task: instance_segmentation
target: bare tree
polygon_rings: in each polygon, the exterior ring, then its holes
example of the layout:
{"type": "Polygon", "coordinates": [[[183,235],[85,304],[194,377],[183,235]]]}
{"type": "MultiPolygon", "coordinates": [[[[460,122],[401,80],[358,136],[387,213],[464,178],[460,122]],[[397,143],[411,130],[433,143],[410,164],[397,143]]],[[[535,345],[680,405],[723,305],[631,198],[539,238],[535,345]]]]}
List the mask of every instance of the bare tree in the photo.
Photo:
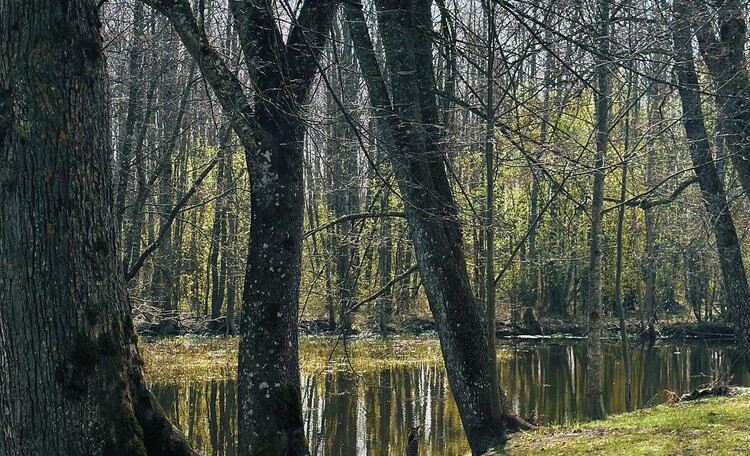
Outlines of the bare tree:
{"type": "Polygon", "coordinates": [[[724,284],[730,306],[730,311],[735,320],[738,339],[745,352],[746,357],[750,356],[750,289],[742,259],[740,244],[724,190],[713,161],[701,105],[699,84],[693,58],[692,45],[691,9],[687,3],[681,0],[674,3],[673,37],[675,57],[675,68],[679,81],[678,87],[683,115],[682,119],[695,171],[701,191],[705,208],[709,215],[716,242],[724,284]]]}
{"type": "Polygon", "coordinates": [[[430,0],[414,1],[376,1],[379,30],[390,80],[390,93],[386,88],[386,80],[378,63],[362,10],[355,7],[348,7],[347,12],[359,64],[368,89],[373,114],[378,120],[385,138],[384,145],[392,163],[401,194],[425,289],[436,324],[450,384],[472,452],[478,455],[507,441],[498,405],[492,405],[493,389],[500,387],[491,381],[488,347],[479,310],[470,285],[462,244],[462,237],[455,204],[445,169],[445,157],[439,130],[439,112],[436,99],[432,57],[430,0]]]}
{"type": "Polygon", "coordinates": [[[322,51],[335,7],[336,1],[303,2],[297,16],[290,8],[287,13],[293,22],[287,34],[282,33],[275,10],[269,2],[257,0],[232,1],[230,5],[253,90],[250,96],[219,54],[197,21],[188,1],[143,0],[167,16],[212,89],[245,151],[247,168],[251,184],[251,219],[240,332],[238,375],[239,424],[240,429],[239,454],[305,454],[307,450],[302,417],[297,335],[304,204],[303,167],[304,123],[300,112],[318,68],[316,60],[322,51]]]}

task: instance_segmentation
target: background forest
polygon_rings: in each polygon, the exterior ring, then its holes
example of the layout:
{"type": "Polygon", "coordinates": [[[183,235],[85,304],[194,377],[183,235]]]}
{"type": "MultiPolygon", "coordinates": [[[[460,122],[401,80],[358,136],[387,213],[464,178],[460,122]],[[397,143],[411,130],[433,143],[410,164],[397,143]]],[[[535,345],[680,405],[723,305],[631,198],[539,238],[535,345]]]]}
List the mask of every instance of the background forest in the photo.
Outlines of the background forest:
{"type": "MultiPolygon", "coordinates": [[[[676,318],[706,321],[727,319],[726,298],[710,219],[703,205],[686,142],[672,54],[669,6],[659,2],[617,2],[606,20],[590,2],[505,2],[437,1],[433,7],[435,78],[447,154],[445,162],[458,206],[473,289],[483,303],[489,237],[496,267],[498,317],[518,324],[526,308],[541,316],[580,319],[585,318],[594,175],[603,172],[602,294],[605,313],[613,315],[620,300],[631,322],[676,318]],[[605,71],[609,117],[604,160],[597,165],[597,76],[605,71]],[[604,21],[609,29],[605,42],[600,35],[604,21]]],[[[166,18],[137,2],[108,1],[102,10],[109,72],[115,158],[116,211],[119,215],[123,263],[141,329],[173,334],[179,326],[234,334],[242,291],[249,222],[249,184],[243,156],[214,96],[166,18]]],[[[387,332],[415,324],[429,315],[390,162],[386,159],[353,48],[351,33],[342,13],[335,20],[330,41],[319,63],[321,71],[304,112],[308,134],[305,145],[305,224],[300,321],[314,331],[350,329],[387,332]]],[[[706,40],[717,33],[714,21],[732,7],[728,1],[721,10],[696,1],[694,11],[702,46],[695,50],[702,106],[719,177],[724,186],[741,243],[746,246],[748,210],[736,168],[721,86],[699,55],[707,56],[706,40]]],[[[195,8],[208,35],[241,80],[247,79],[232,18],[224,1],[201,1],[195,8]]],[[[280,30],[287,30],[295,15],[295,2],[277,4],[280,30]]],[[[365,3],[365,15],[374,21],[374,9],[365,3]]]]}

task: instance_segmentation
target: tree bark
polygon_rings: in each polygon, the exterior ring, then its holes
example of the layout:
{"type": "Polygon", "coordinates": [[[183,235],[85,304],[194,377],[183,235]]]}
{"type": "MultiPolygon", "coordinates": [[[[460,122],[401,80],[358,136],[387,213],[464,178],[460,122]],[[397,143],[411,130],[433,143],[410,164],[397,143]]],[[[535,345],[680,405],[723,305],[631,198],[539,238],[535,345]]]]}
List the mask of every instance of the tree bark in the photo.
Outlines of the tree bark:
{"type": "Polygon", "coordinates": [[[746,357],[750,357],[750,294],[739,242],[724,190],[716,170],[711,153],[701,105],[699,85],[692,54],[692,30],[687,6],[682,0],[674,3],[673,39],[675,54],[675,68],[679,81],[678,87],[683,114],[682,119],[695,172],[698,179],[704,206],[710,217],[710,224],[713,228],[718,254],[732,321],[734,321],[740,345],[745,351],[746,357]]]}
{"type": "MultiPolygon", "coordinates": [[[[656,306],[656,267],[657,251],[656,238],[655,207],[644,206],[645,242],[645,261],[642,266],[642,271],[645,278],[645,292],[642,303],[641,320],[642,329],[650,341],[655,339],[656,306]]],[[[656,163],[656,138],[650,133],[647,143],[646,183],[648,188],[653,188],[655,181],[654,175],[656,163]]],[[[656,129],[659,121],[658,99],[656,95],[649,95],[648,115],[649,131],[656,129]]]]}
{"type": "Polygon", "coordinates": [[[597,86],[595,95],[596,125],[596,147],[593,170],[592,208],[590,240],[590,256],[587,299],[588,307],[588,336],[587,340],[588,360],[586,390],[589,406],[589,415],[594,419],[602,419],[606,418],[603,400],[601,333],[603,327],[602,290],[602,264],[604,235],[603,230],[604,164],[609,138],[609,100],[611,96],[611,84],[607,62],[609,51],[610,29],[609,0],[601,0],[598,5],[600,17],[600,30],[598,36],[601,54],[596,71],[596,80],[597,86]]]}
{"type": "Polygon", "coordinates": [[[130,314],[130,306],[117,253],[117,231],[113,197],[106,79],[96,3],[90,0],[24,2],[5,0],[0,1],[0,29],[7,47],[0,60],[0,414],[0,455],[99,455],[196,454],[167,419],[146,387],[130,314]],[[173,444],[167,448],[158,443],[168,441],[173,444]]]}
{"type": "Polygon", "coordinates": [[[346,7],[358,60],[367,86],[374,116],[378,118],[387,137],[383,142],[391,160],[405,206],[405,212],[429,303],[435,321],[450,384],[472,452],[478,455],[507,441],[501,416],[494,413],[492,388],[499,388],[491,383],[488,347],[480,312],[470,286],[462,244],[462,236],[455,203],[444,166],[444,151],[437,131],[438,117],[432,59],[430,1],[381,1],[376,1],[379,28],[385,53],[390,82],[391,95],[386,88],[386,82],[379,67],[361,9],[346,7]]]}
{"type": "Polygon", "coordinates": [[[486,108],[485,145],[486,203],[483,222],[484,226],[486,247],[485,252],[485,275],[484,279],[485,295],[485,319],[490,380],[490,402],[493,416],[502,415],[502,407],[500,395],[500,381],[498,371],[496,347],[496,315],[495,254],[495,228],[494,213],[495,169],[494,128],[495,120],[494,77],[495,49],[497,36],[495,24],[495,5],[491,0],[487,0],[483,6],[487,22],[487,56],[485,76],[487,91],[485,102],[486,108]]]}
{"type": "Polygon", "coordinates": [[[723,135],[733,163],[746,197],[750,198],[750,83],[745,52],[747,28],[745,20],[746,14],[746,2],[735,0],[729,0],[717,3],[716,11],[711,10],[708,2],[692,0],[683,5],[689,9],[698,40],[700,52],[714,82],[716,90],[716,99],[721,111],[717,120],[723,135]],[[714,23],[714,18],[718,19],[718,30],[714,23]]]}
{"type": "MultiPolygon", "coordinates": [[[[625,207],[624,203],[626,199],[628,165],[629,159],[625,158],[623,162],[621,173],[620,192],[620,196],[619,200],[621,205],[618,210],[617,219],[616,250],[615,302],[620,328],[620,334],[624,368],[624,394],[626,411],[631,412],[633,409],[632,405],[631,384],[631,369],[628,340],[625,313],[622,296],[623,231],[625,214],[625,207]]],[[[624,150],[628,153],[628,147],[631,124],[631,116],[627,115],[625,126],[625,145],[624,150]]]]}
{"type": "Polygon", "coordinates": [[[208,268],[210,272],[210,278],[211,290],[210,294],[211,302],[211,310],[209,328],[215,331],[220,327],[221,310],[224,303],[226,286],[227,258],[227,249],[228,212],[226,195],[231,175],[231,131],[227,125],[222,130],[219,148],[219,161],[216,182],[216,201],[214,207],[214,215],[212,225],[211,247],[208,262],[208,268]]]}

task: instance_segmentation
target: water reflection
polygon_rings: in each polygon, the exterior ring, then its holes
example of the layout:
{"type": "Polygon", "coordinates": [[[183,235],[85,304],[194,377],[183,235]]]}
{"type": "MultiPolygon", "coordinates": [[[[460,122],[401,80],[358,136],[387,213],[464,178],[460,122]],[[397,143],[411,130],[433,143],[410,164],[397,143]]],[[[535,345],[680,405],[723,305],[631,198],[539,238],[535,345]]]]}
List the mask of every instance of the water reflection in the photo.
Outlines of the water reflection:
{"type": "MultiPolygon", "coordinates": [[[[303,404],[310,450],[313,455],[404,455],[408,430],[416,423],[422,426],[421,455],[456,455],[468,451],[457,412],[442,367],[425,365],[389,368],[366,373],[303,373],[303,404]]],[[[585,344],[567,343],[505,345],[500,349],[507,353],[499,365],[501,382],[516,411],[522,416],[530,416],[533,410],[541,423],[564,423],[587,420],[585,399],[586,353],[585,344]]],[[[720,347],[663,345],[650,349],[631,349],[633,376],[633,402],[638,407],[663,401],[666,391],[685,392],[720,375],[724,378],[734,375],[734,384],[750,386],[750,376],[737,349],[720,347]]],[[[209,382],[154,385],[154,393],[172,419],[188,436],[191,442],[206,455],[235,455],[236,434],[236,380],[214,380],[209,382]]],[[[625,370],[616,346],[609,346],[604,351],[605,384],[604,397],[607,413],[619,413],[625,410],[622,380],[625,370]]]]}

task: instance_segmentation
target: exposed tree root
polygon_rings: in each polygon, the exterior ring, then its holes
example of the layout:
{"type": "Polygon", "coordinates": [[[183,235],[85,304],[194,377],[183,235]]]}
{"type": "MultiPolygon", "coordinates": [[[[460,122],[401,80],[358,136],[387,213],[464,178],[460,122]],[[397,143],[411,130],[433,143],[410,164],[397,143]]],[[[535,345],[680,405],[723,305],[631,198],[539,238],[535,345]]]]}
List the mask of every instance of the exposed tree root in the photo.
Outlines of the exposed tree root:
{"type": "Polygon", "coordinates": [[[148,456],[200,456],[199,452],[192,448],[184,434],[175,426],[171,422],[154,396],[148,388],[142,362],[135,346],[131,345],[129,373],[131,396],[136,419],[143,432],[143,439],[148,456]]]}
{"type": "Polygon", "coordinates": [[[535,425],[523,418],[512,412],[504,411],[503,416],[503,420],[505,428],[507,432],[512,433],[523,431],[537,430],[538,426],[535,425]]]}

